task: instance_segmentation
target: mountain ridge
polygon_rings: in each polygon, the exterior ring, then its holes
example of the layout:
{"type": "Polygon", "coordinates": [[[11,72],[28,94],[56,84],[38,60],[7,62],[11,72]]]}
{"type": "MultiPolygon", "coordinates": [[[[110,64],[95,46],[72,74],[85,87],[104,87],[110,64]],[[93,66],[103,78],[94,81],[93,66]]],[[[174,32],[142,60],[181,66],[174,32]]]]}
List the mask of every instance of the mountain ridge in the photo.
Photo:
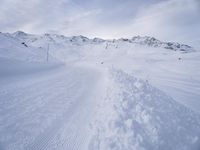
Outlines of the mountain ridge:
{"type": "Polygon", "coordinates": [[[27,44],[27,45],[40,41],[44,40],[45,42],[54,43],[52,44],[69,43],[73,43],[77,45],[88,44],[96,44],[105,43],[110,44],[108,43],[113,43],[117,44],[122,42],[124,43],[128,43],[132,44],[145,46],[152,47],[159,47],[175,51],[188,52],[194,52],[195,50],[193,47],[185,44],[181,44],[177,42],[166,42],[162,41],[150,36],[134,36],[131,38],[108,39],[104,39],[96,37],[94,38],[89,38],[85,36],[80,35],[78,36],[68,36],[57,34],[51,34],[47,33],[39,35],[26,33],[22,31],[17,31],[13,33],[0,33],[14,38],[15,38],[27,44]]]}

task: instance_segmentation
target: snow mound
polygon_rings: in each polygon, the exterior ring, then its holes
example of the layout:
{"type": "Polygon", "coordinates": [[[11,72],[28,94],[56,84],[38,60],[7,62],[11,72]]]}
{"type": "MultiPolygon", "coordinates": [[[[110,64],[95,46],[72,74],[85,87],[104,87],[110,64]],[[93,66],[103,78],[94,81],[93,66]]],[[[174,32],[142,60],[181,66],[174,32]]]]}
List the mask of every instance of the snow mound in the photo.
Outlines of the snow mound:
{"type": "Polygon", "coordinates": [[[108,89],[108,94],[102,106],[99,116],[103,116],[102,121],[96,123],[96,134],[92,140],[89,148],[99,150],[163,150],[199,150],[200,146],[200,116],[189,109],[178,103],[161,91],[151,86],[147,81],[143,81],[121,71],[112,69],[111,74],[112,86],[108,89]]]}

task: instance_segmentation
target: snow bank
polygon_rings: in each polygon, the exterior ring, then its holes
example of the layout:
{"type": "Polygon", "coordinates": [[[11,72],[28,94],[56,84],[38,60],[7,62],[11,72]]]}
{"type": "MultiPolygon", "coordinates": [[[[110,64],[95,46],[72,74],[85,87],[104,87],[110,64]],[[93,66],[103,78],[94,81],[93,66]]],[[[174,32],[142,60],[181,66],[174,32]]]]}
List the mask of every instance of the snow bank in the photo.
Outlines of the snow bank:
{"type": "Polygon", "coordinates": [[[143,81],[121,71],[112,69],[110,79],[112,83],[108,91],[108,93],[102,105],[99,115],[103,119],[100,121],[95,123],[96,133],[91,141],[89,149],[107,150],[111,149],[116,150],[198,150],[200,147],[200,116],[189,109],[178,103],[161,91],[151,86],[147,81],[143,81]]]}

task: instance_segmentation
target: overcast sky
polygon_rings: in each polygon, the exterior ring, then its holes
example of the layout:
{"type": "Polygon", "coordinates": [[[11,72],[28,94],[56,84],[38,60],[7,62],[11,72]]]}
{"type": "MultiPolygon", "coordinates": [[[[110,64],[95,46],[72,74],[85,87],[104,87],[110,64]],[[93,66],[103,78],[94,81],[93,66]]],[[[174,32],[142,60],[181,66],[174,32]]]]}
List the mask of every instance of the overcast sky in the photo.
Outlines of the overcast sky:
{"type": "Polygon", "coordinates": [[[200,43],[200,0],[0,0],[0,30],[3,32],[13,32],[19,30],[31,33],[36,33],[38,34],[47,32],[50,33],[57,33],[69,36],[74,35],[82,35],[90,37],[115,38],[125,37],[129,38],[136,35],[144,35],[153,36],[162,40],[182,42],[189,44],[195,44],[200,43]]]}

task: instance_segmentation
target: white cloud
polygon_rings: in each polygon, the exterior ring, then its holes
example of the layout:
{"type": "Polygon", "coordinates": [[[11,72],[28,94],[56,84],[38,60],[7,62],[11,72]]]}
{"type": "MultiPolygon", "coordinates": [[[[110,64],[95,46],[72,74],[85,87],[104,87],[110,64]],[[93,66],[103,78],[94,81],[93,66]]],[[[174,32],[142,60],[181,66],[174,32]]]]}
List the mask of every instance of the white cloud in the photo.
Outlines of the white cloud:
{"type": "Polygon", "coordinates": [[[147,0],[149,1],[142,0],[138,1],[130,0],[123,1],[123,0],[81,0],[60,0],[56,1],[52,0],[0,0],[0,29],[4,32],[13,32],[17,30],[22,30],[33,33],[55,32],[67,35],[75,35],[82,34],[91,37],[97,36],[107,38],[131,37],[135,35],[145,35],[154,36],[164,40],[180,41],[181,42],[192,44],[199,40],[200,30],[199,28],[200,24],[200,0],[147,0]]]}
{"type": "Polygon", "coordinates": [[[200,12],[198,4],[199,3],[195,0],[170,0],[168,1],[164,1],[141,10],[133,20],[132,24],[123,31],[124,32],[133,31],[131,32],[135,34],[146,35],[150,35],[158,37],[165,40],[176,40],[182,42],[194,43],[196,39],[198,39],[200,32],[199,28],[200,24],[200,20],[197,18],[200,18],[200,12]]]}

